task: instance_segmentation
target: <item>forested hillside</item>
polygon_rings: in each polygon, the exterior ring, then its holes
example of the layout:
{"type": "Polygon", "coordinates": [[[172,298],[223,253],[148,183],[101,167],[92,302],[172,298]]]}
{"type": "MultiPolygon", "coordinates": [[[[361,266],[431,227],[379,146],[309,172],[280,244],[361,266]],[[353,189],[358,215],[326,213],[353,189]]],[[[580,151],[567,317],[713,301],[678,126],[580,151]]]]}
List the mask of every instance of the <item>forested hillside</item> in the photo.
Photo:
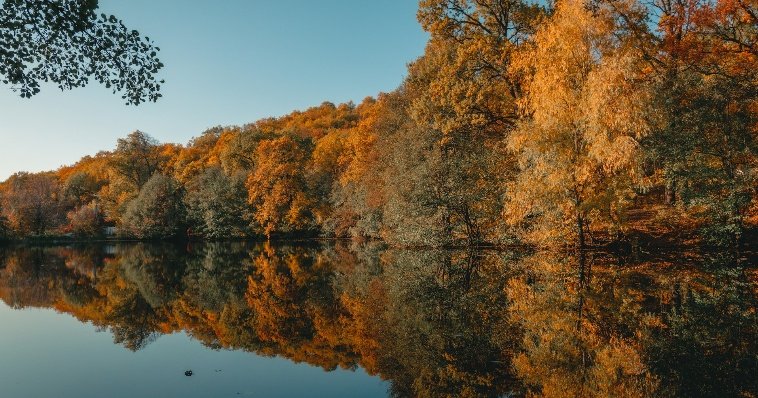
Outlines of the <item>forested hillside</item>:
{"type": "Polygon", "coordinates": [[[547,246],[597,245],[643,238],[731,244],[749,239],[758,219],[758,0],[657,0],[652,4],[629,0],[561,0],[550,6],[518,0],[421,0],[417,19],[431,36],[423,56],[409,64],[407,77],[396,90],[353,104],[325,104],[245,125],[212,128],[183,145],[159,142],[138,130],[117,141],[116,149],[85,157],[75,164],[47,173],[16,173],[0,185],[0,235],[9,238],[68,234],[79,237],[100,237],[112,226],[119,236],[146,239],[181,237],[212,239],[247,237],[316,236],[379,239],[399,246],[496,245],[518,242],[547,246]]]}

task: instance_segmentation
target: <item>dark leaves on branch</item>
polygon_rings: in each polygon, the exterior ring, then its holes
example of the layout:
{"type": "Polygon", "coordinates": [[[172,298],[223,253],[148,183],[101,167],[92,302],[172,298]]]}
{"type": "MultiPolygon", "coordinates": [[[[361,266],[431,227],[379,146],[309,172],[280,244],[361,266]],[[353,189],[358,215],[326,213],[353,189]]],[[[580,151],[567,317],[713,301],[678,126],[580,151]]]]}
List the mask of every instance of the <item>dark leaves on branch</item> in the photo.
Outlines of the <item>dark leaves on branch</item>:
{"type": "Polygon", "coordinates": [[[8,84],[25,99],[39,93],[42,81],[56,83],[62,91],[86,85],[91,77],[115,92],[121,92],[126,103],[137,105],[146,101],[156,101],[160,96],[160,81],[156,76],[164,65],[158,58],[158,49],[149,38],[140,36],[136,30],[129,29],[115,15],[96,14],[97,0],[5,0],[0,11],[0,73],[4,84],[8,84]]]}

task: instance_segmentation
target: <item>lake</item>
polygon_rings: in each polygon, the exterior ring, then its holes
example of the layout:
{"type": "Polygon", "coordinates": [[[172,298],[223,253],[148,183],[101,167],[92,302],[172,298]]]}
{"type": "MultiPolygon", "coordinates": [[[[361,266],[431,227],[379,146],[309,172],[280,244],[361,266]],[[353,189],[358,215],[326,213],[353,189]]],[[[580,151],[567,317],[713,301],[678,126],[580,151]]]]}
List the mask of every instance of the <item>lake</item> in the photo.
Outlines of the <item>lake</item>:
{"type": "Polygon", "coordinates": [[[516,396],[576,397],[758,397],[758,268],[754,257],[729,253],[586,253],[582,256],[543,252],[389,249],[380,244],[322,243],[279,244],[231,243],[145,244],[141,243],[0,247],[0,397],[86,397],[359,397],[493,397],[516,396]]]}

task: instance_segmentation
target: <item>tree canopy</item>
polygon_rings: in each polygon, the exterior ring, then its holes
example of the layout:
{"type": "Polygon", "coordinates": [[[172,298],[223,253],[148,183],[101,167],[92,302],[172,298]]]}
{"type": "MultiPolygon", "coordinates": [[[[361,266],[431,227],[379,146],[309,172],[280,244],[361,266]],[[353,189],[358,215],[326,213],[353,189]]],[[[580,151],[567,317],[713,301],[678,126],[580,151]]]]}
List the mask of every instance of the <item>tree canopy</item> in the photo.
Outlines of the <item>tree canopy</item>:
{"type": "Polygon", "coordinates": [[[155,101],[161,97],[160,90],[163,80],[158,79],[157,74],[164,65],[157,56],[159,49],[150,39],[135,30],[130,30],[117,16],[98,13],[98,0],[4,0],[0,9],[0,76],[4,84],[9,85],[23,97],[28,98],[40,92],[42,83],[54,83],[62,90],[85,86],[92,78],[122,96],[126,103],[137,105],[146,101],[155,101]]]}
{"type": "MultiPolygon", "coordinates": [[[[397,89],[354,103],[327,103],[238,126],[215,126],[184,144],[161,143],[139,130],[117,141],[116,150],[88,157],[54,172],[17,175],[0,185],[0,213],[10,237],[96,231],[98,227],[114,227],[125,235],[139,235],[135,222],[169,214],[175,228],[142,237],[175,235],[214,239],[246,237],[319,236],[381,240],[396,246],[477,246],[521,243],[562,248],[692,242],[737,246],[754,240],[758,223],[758,35],[755,0],[667,1],[568,0],[545,4],[516,0],[424,0],[419,3],[418,20],[430,36],[423,55],[409,64],[407,76],[397,89]],[[147,186],[155,178],[165,183],[147,186]]],[[[6,2],[6,11],[49,7],[90,13],[94,2],[79,10],[71,3],[33,2],[6,2]]],[[[110,21],[94,20],[82,28],[88,31],[110,21]]]]}

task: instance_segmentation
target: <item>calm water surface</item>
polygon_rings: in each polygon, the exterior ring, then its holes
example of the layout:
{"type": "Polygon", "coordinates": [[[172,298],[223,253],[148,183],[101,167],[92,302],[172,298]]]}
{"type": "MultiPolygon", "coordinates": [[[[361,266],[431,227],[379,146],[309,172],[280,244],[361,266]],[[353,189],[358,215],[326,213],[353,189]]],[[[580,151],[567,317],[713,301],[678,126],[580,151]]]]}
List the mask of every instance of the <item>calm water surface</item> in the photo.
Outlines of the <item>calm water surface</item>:
{"type": "Polygon", "coordinates": [[[758,391],[758,271],[754,257],[724,253],[664,253],[631,256],[591,253],[581,257],[556,254],[385,249],[379,245],[283,245],[228,243],[223,244],[157,245],[142,244],[0,247],[0,397],[303,397],[465,396],[630,397],[757,397],[758,391]]]}

